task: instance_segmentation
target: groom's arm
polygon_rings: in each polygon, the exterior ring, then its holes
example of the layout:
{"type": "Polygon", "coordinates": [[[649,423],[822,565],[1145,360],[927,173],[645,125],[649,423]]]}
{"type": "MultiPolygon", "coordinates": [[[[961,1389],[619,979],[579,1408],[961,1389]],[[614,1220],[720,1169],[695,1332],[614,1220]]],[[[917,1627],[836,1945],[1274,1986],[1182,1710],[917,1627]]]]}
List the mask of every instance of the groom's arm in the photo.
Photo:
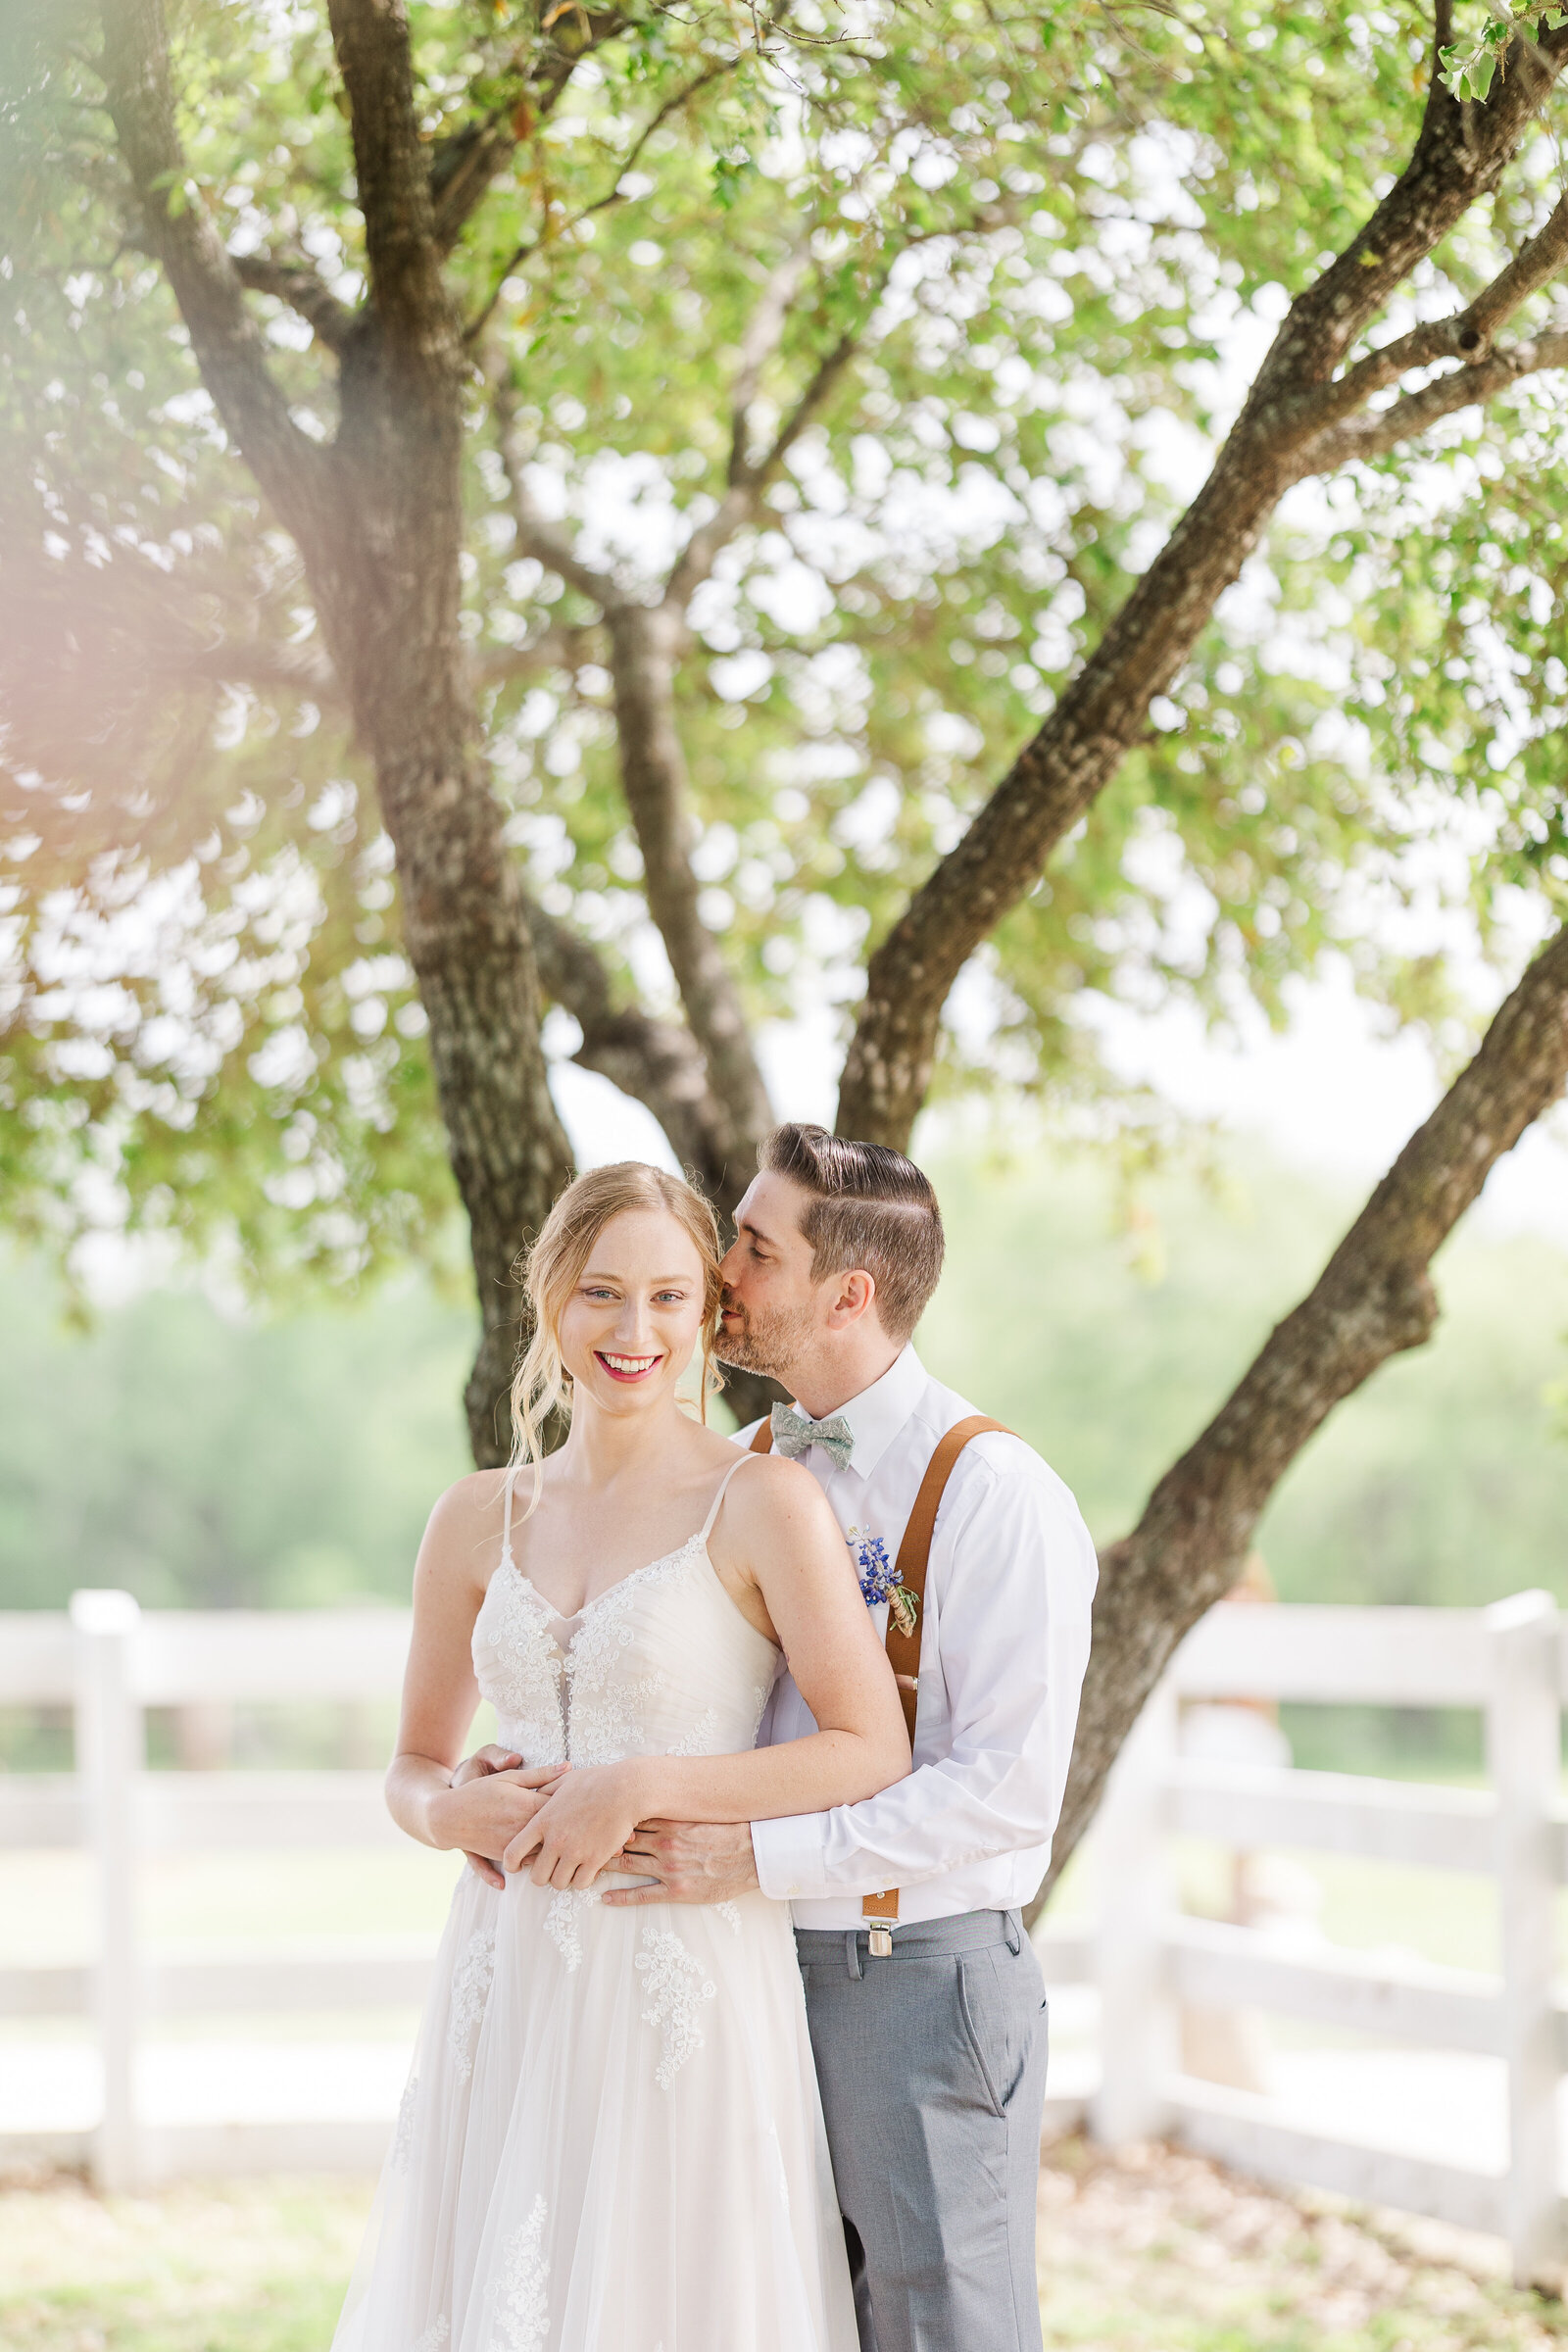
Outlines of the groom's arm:
{"type": "Polygon", "coordinates": [[[1089,1645],[1091,1608],[1098,1571],[1093,1544],[1069,1493],[1035,1457],[1007,1459],[1017,1443],[999,1439],[962,1465],[933,1546],[930,1580],[940,1598],[938,1660],[950,1708],[948,1752],[867,1801],[817,1814],[752,1825],[759,1884],[775,1898],[817,1899],[914,1885],[1007,1853],[1048,1846],[1059,1817],[1089,1645]]]}
{"type": "Polygon", "coordinates": [[[949,1753],[856,1806],[731,1829],[650,1823],[633,1841],[625,1867],[659,1874],[661,1886],[606,1900],[670,1899],[711,1903],[757,1885],[776,1900],[852,1896],[920,1882],[1004,1853],[1048,1846],[1060,1811],[1088,1648],[1097,1565],[1092,1542],[1068,1492],[1035,1457],[1007,1460],[1017,1441],[980,1441],[995,1457],[971,1456],[955,1475],[935,1539],[929,1581],[941,1607],[938,1662],[950,1707],[949,1753]]]}

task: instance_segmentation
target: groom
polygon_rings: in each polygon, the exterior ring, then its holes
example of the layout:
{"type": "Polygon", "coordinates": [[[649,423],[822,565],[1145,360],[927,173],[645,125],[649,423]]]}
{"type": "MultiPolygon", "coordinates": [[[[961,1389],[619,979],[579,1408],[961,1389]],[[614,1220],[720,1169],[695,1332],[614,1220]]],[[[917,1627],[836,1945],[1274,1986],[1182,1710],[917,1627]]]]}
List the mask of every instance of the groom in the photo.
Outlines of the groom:
{"type": "MultiPolygon", "coordinates": [[[[1019,1918],[1045,1875],[1071,1753],[1097,1572],[1095,1550],[1069,1491],[1023,1442],[990,1425],[956,1450],[923,1545],[944,1435],[972,1418],[972,1407],[927,1375],[909,1341],[940,1275],[944,1244],[937,1199],[927,1177],[902,1153],[793,1123],[773,1134],[736,1216],[737,1239],[725,1261],[720,1360],[779,1378],[795,1398],[738,1440],[799,1457],[817,1478],[845,1532],[869,1598],[888,1592],[906,1629],[889,1642],[896,1666],[918,1661],[912,1774],[871,1799],[824,1814],[727,1827],[647,1823],[626,1849],[625,1866],[662,1883],[605,1894],[607,1903],[717,1902],[752,1888],[791,1901],[863,2352],[1033,2352],[1041,2345],[1034,2222],[1048,2041],[1041,1975],[1019,1918]],[[924,1595],[912,1611],[888,1570],[909,1563],[911,1591],[924,1555],[924,1595]]],[[[770,1698],[759,1740],[792,1740],[816,1728],[787,1676],[770,1698]]]]}

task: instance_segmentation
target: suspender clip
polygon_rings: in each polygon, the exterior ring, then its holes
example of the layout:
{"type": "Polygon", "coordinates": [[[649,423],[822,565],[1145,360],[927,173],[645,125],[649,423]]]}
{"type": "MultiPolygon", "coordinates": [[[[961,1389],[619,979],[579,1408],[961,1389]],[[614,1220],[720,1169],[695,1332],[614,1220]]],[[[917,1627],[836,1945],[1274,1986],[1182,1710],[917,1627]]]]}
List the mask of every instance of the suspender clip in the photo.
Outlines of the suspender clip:
{"type": "Polygon", "coordinates": [[[892,1956],[893,1947],[892,1933],[899,1921],[899,1897],[897,1888],[864,1897],[862,1912],[868,1931],[868,1950],[870,1956],[884,1958],[892,1956]]]}

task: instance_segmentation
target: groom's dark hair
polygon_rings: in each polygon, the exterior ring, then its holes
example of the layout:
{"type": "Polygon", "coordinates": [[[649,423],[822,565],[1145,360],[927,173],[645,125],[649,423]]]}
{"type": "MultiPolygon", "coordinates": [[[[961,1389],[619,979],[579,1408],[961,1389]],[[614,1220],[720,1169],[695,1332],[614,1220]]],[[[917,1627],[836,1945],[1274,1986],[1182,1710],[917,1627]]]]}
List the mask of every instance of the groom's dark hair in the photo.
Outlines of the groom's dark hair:
{"type": "Polygon", "coordinates": [[[940,1209],[931,1181],[909,1158],[890,1147],[836,1137],[817,1125],[791,1122],[776,1129],[761,1145],[760,1167],[787,1177],[811,1196],[800,1222],[803,1235],[812,1246],[812,1281],[858,1267],[873,1277],[878,1317],[889,1338],[902,1343],[911,1336],[941,1275],[945,1245],[940,1209]]]}

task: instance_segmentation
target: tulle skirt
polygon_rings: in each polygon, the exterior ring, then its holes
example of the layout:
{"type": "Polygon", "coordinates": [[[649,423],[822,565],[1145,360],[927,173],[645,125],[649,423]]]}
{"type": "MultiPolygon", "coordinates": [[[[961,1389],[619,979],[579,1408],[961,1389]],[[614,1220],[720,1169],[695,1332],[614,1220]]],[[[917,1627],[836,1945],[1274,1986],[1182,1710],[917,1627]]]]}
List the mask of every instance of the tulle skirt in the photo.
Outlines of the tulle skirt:
{"type": "Polygon", "coordinates": [[[594,1895],[551,1894],[518,1878],[498,1893],[466,1870],[456,1890],[394,2139],[332,2352],[856,2352],[858,2340],[843,2241],[787,1909],[757,1892],[720,1905],[605,1908],[594,1895]]]}

